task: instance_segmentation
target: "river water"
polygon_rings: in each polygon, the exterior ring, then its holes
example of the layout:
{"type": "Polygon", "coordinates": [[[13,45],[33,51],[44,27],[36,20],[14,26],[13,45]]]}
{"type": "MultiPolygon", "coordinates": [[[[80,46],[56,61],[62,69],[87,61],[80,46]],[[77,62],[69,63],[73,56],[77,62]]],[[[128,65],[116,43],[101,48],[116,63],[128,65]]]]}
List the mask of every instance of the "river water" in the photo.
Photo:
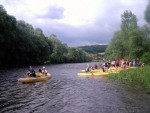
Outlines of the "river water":
{"type": "MultiPolygon", "coordinates": [[[[78,77],[77,74],[80,70],[86,68],[86,63],[78,63],[74,64],[67,64],[49,65],[45,65],[48,71],[52,74],[52,78],[45,82],[40,82],[29,84],[23,84],[18,82],[17,79],[24,76],[26,72],[27,68],[19,68],[6,70],[0,70],[0,113],[150,113],[150,94],[146,94],[142,88],[129,87],[121,83],[111,80],[104,76],[95,78],[95,77],[90,78],[78,77]]],[[[34,66],[34,70],[38,71],[39,66],[34,66]]],[[[96,63],[90,63],[93,65],[96,63]]]]}

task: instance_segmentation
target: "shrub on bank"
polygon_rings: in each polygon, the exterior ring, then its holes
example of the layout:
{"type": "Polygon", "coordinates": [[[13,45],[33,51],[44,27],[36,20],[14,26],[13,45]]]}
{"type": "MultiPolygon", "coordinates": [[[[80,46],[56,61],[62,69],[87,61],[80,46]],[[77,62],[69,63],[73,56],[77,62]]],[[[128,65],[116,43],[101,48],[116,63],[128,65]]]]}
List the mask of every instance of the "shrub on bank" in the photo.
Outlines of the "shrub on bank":
{"type": "Polygon", "coordinates": [[[146,88],[150,89],[150,66],[145,66],[147,67],[142,67],[131,69],[130,69],[123,71],[119,72],[121,73],[115,74],[109,74],[109,78],[123,81],[135,83],[141,85],[146,88]]]}
{"type": "Polygon", "coordinates": [[[141,61],[145,63],[145,64],[149,64],[150,66],[150,52],[147,52],[143,54],[141,58],[141,61]]]}

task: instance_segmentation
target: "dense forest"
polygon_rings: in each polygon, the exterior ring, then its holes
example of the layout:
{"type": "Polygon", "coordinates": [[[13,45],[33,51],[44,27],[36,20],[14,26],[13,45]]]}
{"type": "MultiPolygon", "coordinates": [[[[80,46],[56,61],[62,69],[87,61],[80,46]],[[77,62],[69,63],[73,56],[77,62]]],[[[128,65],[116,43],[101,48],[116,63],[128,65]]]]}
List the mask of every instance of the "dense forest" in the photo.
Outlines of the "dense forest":
{"type": "Polygon", "coordinates": [[[78,47],[81,48],[85,51],[89,53],[101,53],[105,52],[106,49],[108,45],[92,45],[88,46],[82,46],[78,47]]]}
{"type": "Polygon", "coordinates": [[[145,23],[145,25],[141,27],[139,27],[137,20],[136,15],[135,15],[130,11],[125,11],[121,16],[122,21],[121,26],[121,30],[118,31],[114,33],[113,37],[111,41],[111,42],[106,50],[105,55],[106,55],[106,59],[112,59],[110,60],[117,59],[131,59],[129,60],[135,59],[139,59],[143,62],[147,64],[150,63],[150,1],[146,8],[145,13],[145,19],[147,23],[145,23]]]}
{"type": "Polygon", "coordinates": [[[69,47],[58,39],[56,35],[52,34],[51,36],[47,37],[43,34],[43,31],[39,28],[33,28],[33,26],[29,24],[22,20],[16,20],[15,16],[8,15],[6,10],[5,9],[1,4],[0,6],[0,67],[7,67],[31,65],[41,64],[46,63],[62,63],[73,62],[71,63],[77,62],[81,62],[90,61],[91,59],[89,55],[84,51],[80,48],[77,48],[69,47]]]}

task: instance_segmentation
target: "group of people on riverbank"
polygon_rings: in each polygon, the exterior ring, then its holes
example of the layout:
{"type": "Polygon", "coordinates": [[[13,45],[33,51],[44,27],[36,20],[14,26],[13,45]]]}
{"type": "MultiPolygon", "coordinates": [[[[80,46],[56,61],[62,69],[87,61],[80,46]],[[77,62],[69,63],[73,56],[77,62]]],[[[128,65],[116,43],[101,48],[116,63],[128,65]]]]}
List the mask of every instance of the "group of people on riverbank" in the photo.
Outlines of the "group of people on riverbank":
{"type": "Polygon", "coordinates": [[[116,68],[117,70],[119,67],[123,70],[124,70],[131,66],[144,66],[144,63],[140,63],[138,59],[137,60],[133,59],[134,60],[130,61],[127,59],[126,60],[124,59],[118,60],[120,59],[115,59],[117,60],[107,61],[106,61],[102,63],[98,66],[96,63],[93,67],[88,64],[87,63],[86,72],[90,72],[91,70],[98,69],[98,68],[103,70],[103,72],[108,72],[108,69],[112,67],[116,68]]]}
{"type": "Polygon", "coordinates": [[[103,71],[103,72],[107,72],[110,67],[113,67],[117,69],[120,67],[121,67],[123,71],[124,70],[128,67],[131,66],[131,61],[130,63],[128,59],[124,60],[124,59],[121,60],[117,59],[112,61],[107,61],[103,63],[101,67],[102,67],[103,71]]]}
{"type": "MultiPolygon", "coordinates": [[[[27,71],[26,77],[36,77],[36,73],[32,66],[29,66],[28,73],[27,71]]],[[[43,65],[41,68],[40,67],[38,72],[41,73],[41,74],[46,76],[47,75],[47,71],[45,67],[43,65]]]]}

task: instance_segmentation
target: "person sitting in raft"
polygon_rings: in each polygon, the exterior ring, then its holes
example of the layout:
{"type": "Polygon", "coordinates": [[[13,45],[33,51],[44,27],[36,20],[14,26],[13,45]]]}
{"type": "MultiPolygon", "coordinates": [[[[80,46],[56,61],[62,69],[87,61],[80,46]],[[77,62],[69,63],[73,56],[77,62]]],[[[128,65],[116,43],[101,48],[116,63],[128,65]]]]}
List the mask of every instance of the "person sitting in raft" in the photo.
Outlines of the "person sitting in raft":
{"type": "Polygon", "coordinates": [[[41,69],[40,67],[37,73],[36,72],[36,77],[40,77],[43,76],[42,70],[42,66],[41,69]]]}
{"type": "Polygon", "coordinates": [[[102,64],[102,68],[103,72],[107,72],[108,70],[108,64],[109,63],[105,62],[102,64]]]}
{"type": "Polygon", "coordinates": [[[89,64],[87,64],[87,66],[85,70],[85,72],[90,72],[91,70],[89,64]]]}
{"type": "Polygon", "coordinates": [[[94,69],[98,69],[98,67],[95,63],[94,68],[94,69]]]}
{"type": "Polygon", "coordinates": [[[43,65],[42,71],[43,75],[47,76],[47,71],[43,65]]]}
{"type": "Polygon", "coordinates": [[[27,73],[27,77],[36,77],[36,75],[34,69],[33,70],[32,66],[30,66],[27,73]]]}
{"type": "Polygon", "coordinates": [[[85,72],[89,72],[89,68],[87,67],[86,66],[85,72]]]}
{"type": "Polygon", "coordinates": [[[42,68],[39,68],[39,72],[42,73],[42,68]]]}
{"type": "Polygon", "coordinates": [[[29,66],[28,73],[27,71],[26,77],[31,77],[31,74],[32,66],[29,66]]]}
{"type": "Polygon", "coordinates": [[[111,67],[115,67],[115,63],[116,64],[114,60],[111,62],[111,67]]]}

